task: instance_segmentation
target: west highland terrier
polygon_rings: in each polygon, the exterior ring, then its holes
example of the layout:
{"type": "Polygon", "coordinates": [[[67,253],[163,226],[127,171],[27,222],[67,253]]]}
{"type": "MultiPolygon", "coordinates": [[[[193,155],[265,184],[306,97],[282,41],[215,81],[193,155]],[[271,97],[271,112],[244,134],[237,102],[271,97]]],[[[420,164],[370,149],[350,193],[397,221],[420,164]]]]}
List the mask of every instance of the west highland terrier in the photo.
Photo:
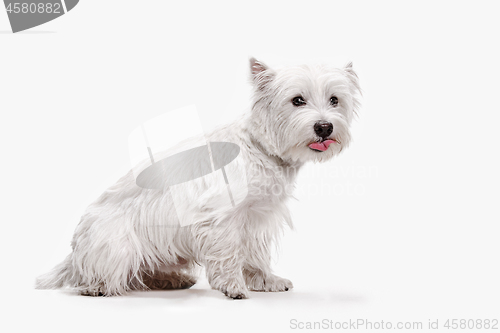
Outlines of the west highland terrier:
{"type": "Polygon", "coordinates": [[[248,298],[249,291],[286,291],[293,287],[291,281],[273,274],[271,267],[271,249],[285,225],[292,227],[289,211],[286,205],[298,171],[308,161],[321,162],[329,160],[348,146],[351,140],[350,125],[359,105],[358,98],[360,90],[357,76],[350,63],[343,68],[332,68],[325,66],[295,66],[275,70],[252,58],[250,63],[253,98],[251,109],[242,119],[205,135],[209,142],[223,141],[239,145],[239,162],[246,175],[248,188],[242,200],[226,209],[218,209],[208,203],[207,192],[202,196],[198,185],[188,185],[182,193],[196,213],[191,215],[192,221],[187,225],[172,228],[172,221],[177,219],[170,194],[166,191],[145,189],[137,185],[133,172],[128,173],[89,206],[76,229],[72,243],[73,252],[50,272],[37,279],[37,288],[59,288],[68,286],[78,289],[82,295],[101,296],[120,295],[130,290],[173,289],[189,288],[196,283],[196,266],[204,266],[211,287],[234,299],[248,298]]]}

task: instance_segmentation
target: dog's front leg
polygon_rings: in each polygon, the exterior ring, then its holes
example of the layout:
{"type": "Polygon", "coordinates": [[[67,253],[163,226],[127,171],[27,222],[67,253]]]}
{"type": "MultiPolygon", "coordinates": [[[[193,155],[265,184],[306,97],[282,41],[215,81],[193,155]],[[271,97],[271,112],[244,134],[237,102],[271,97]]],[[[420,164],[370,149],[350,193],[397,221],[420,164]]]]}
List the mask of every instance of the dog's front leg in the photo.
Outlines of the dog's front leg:
{"type": "Polygon", "coordinates": [[[245,251],[246,255],[243,272],[246,284],[249,290],[256,291],[276,292],[287,291],[294,287],[290,280],[272,274],[271,263],[270,244],[263,240],[259,240],[255,240],[246,244],[245,251]]]}
{"type": "Polygon", "coordinates": [[[206,268],[208,280],[212,288],[221,291],[227,296],[234,299],[241,299],[248,298],[248,290],[246,287],[242,272],[242,267],[238,260],[236,255],[234,258],[230,258],[223,260],[206,260],[206,268]]]}
{"type": "Polygon", "coordinates": [[[229,224],[225,226],[213,226],[203,236],[204,241],[201,247],[203,254],[205,267],[208,280],[212,288],[223,292],[225,295],[234,299],[242,299],[248,297],[248,292],[242,272],[243,262],[241,255],[241,241],[239,229],[233,224],[229,224]]]}

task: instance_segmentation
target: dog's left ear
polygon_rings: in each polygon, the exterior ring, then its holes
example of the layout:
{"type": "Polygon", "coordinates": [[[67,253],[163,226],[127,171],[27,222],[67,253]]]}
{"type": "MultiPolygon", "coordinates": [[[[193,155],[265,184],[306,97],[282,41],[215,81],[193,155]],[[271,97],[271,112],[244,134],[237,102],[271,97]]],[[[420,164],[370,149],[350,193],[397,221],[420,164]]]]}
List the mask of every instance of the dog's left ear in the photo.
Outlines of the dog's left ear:
{"type": "Polygon", "coordinates": [[[351,82],[352,83],[354,88],[360,93],[361,93],[360,85],[359,84],[359,80],[357,75],[353,68],[353,64],[354,63],[350,62],[344,67],[344,72],[345,72],[347,77],[351,82]]]}
{"type": "Polygon", "coordinates": [[[256,87],[262,90],[271,82],[275,74],[274,71],[262,62],[252,57],[250,60],[250,64],[251,76],[252,81],[256,87]]]}

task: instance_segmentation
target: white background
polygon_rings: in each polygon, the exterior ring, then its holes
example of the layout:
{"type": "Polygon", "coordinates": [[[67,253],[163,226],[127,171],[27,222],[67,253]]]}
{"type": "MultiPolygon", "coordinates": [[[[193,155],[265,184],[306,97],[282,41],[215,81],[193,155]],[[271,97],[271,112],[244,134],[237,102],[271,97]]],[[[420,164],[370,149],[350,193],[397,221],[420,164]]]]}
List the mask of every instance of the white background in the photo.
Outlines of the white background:
{"type": "Polygon", "coordinates": [[[54,332],[217,331],[279,332],[290,330],[290,320],[307,321],[365,319],[375,322],[422,321],[426,327],[429,319],[438,320],[441,327],[447,318],[500,319],[499,218],[499,114],[500,68],[498,3],[494,1],[462,2],[343,1],[209,2],[152,1],[82,0],[71,12],[51,22],[20,34],[11,34],[7,14],[0,9],[1,194],[3,231],[0,236],[4,317],[15,331],[47,330],[54,332]],[[354,143],[344,154],[328,164],[308,166],[299,179],[297,197],[291,208],[297,230],[285,232],[275,270],[295,283],[294,291],[276,294],[251,293],[250,300],[230,301],[202,281],[191,290],[163,292],[135,292],[123,297],[105,298],[78,297],[70,292],[33,290],[34,278],[60,262],[69,252],[71,235],[85,207],[129,168],[127,140],[129,133],[141,122],[179,107],[196,103],[206,129],[240,116],[249,105],[248,57],[255,56],[272,66],[321,60],[338,66],[352,60],[364,90],[363,106],[354,129],[354,143]]]}

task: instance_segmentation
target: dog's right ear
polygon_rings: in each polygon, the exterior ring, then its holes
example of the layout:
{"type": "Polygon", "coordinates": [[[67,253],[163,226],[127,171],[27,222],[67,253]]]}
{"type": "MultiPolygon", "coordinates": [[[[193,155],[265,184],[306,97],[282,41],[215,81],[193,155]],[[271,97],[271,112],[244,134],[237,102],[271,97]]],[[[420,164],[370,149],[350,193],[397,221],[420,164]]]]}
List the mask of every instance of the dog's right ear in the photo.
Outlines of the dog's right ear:
{"type": "Polygon", "coordinates": [[[347,77],[350,81],[355,89],[361,94],[361,89],[359,83],[358,75],[356,73],[353,68],[353,64],[354,63],[350,62],[345,66],[344,67],[344,73],[345,71],[347,77]]]}
{"type": "Polygon", "coordinates": [[[275,74],[271,69],[262,62],[252,57],[250,60],[251,79],[254,84],[258,89],[263,90],[272,80],[275,74]]]}

